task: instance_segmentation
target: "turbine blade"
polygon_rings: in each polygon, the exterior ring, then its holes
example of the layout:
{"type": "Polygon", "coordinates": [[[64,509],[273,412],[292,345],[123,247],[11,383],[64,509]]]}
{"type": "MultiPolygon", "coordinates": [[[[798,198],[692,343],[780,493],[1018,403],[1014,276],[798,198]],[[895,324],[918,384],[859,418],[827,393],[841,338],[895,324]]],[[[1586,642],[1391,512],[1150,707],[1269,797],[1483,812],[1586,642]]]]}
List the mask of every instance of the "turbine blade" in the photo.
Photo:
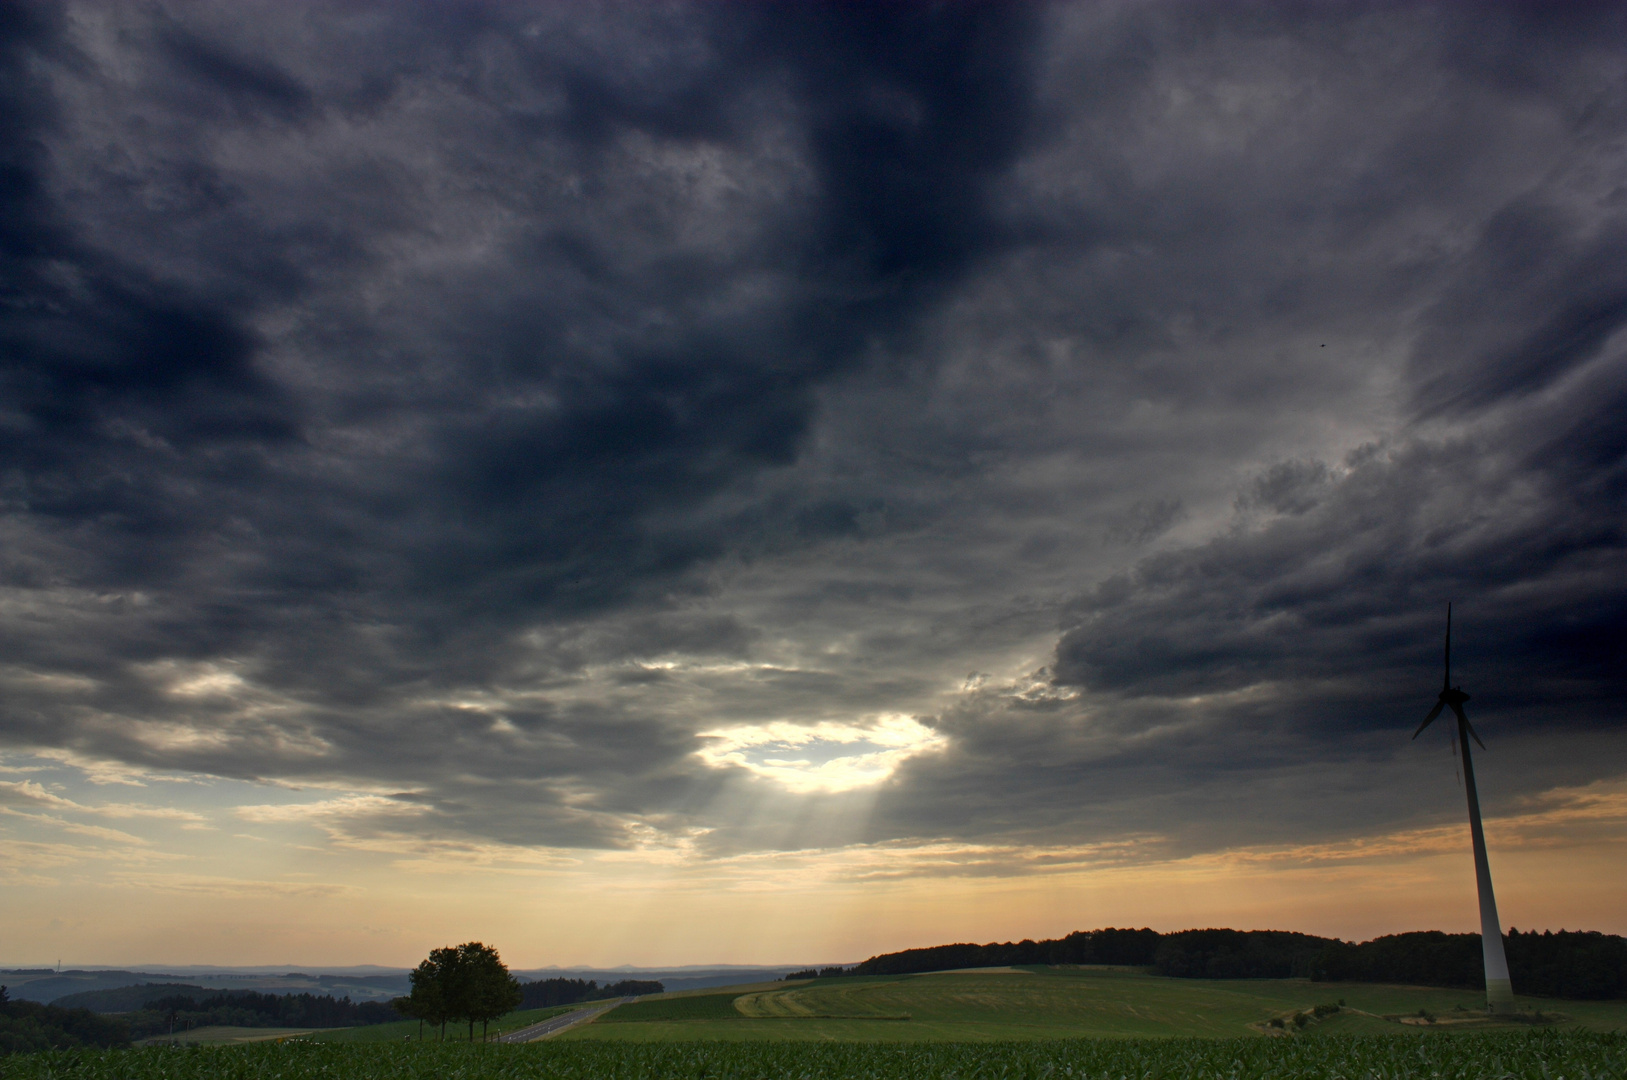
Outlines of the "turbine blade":
{"type": "Polygon", "coordinates": [[[1451,626],[1451,601],[1449,601],[1444,656],[1445,661],[1444,666],[1445,671],[1443,683],[1443,689],[1449,689],[1451,685],[1450,676],[1450,648],[1451,626]]]}
{"type": "Polygon", "coordinates": [[[1454,705],[1453,710],[1458,719],[1462,722],[1468,732],[1480,746],[1483,750],[1486,749],[1485,745],[1481,740],[1460,706],[1454,705]]]}
{"type": "Polygon", "coordinates": [[[1438,702],[1435,706],[1429,713],[1420,725],[1412,738],[1416,739],[1421,732],[1440,715],[1444,706],[1444,702],[1438,702]]]}

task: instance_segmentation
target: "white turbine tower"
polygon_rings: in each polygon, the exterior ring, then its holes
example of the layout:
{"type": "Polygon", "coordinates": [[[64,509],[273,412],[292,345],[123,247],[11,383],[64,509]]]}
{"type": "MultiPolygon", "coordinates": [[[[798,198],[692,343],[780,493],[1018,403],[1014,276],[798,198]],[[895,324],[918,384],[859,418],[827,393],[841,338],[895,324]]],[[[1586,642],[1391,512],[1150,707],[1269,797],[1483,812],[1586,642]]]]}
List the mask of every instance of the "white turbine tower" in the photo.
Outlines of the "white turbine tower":
{"type": "Polygon", "coordinates": [[[1478,893],[1488,1013],[1513,1013],[1515,1006],[1492,884],[1470,751],[1470,737],[1485,750],[1484,744],[1471,726],[1462,706],[1471,696],[1450,684],[1451,605],[1449,601],[1445,649],[1445,678],[1437,702],[1414,734],[1413,740],[1446,709],[1450,709],[1457,719],[1469,813],[1478,893]]]}

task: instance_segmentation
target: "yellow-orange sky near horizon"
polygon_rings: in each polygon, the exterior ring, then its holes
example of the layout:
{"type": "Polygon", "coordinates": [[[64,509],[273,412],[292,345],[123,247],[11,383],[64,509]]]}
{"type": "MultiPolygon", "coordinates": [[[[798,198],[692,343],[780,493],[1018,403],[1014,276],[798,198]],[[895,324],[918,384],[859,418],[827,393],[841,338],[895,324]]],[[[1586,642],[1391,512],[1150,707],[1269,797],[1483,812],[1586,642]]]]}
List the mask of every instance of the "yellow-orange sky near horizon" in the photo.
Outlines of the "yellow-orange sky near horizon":
{"type": "MultiPolygon", "coordinates": [[[[1309,845],[1238,847],[1184,857],[1162,855],[1157,837],[1077,848],[952,843],[889,844],[706,859],[681,848],[594,852],[421,842],[407,833],[359,838],[343,832],[344,808],[366,805],[360,796],[325,801],[325,831],[285,813],[271,830],[264,806],[182,820],[175,835],[115,806],[116,827],[74,825],[72,807],[54,806],[57,826],[41,828],[38,841],[7,842],[7,928],[0,932],[0,964],[269,964],[410,966],[434,945],[475,938],[496,945],[516,967],[854,962],[879,952],[959,941],[1038,939],[1110,925],[1172,930],[1208,926],[1291,930],[1355,940],[1414,929],[1474,930],[1477,914],[1465,822],[1309,845]],[[254,821],[255,833],[228,831],[254,821]]],[[[1627,934],[1627,779],[1553,792],[1487,824],[1503,923],[1523,929],[1584,929],[1627,934]]]]}

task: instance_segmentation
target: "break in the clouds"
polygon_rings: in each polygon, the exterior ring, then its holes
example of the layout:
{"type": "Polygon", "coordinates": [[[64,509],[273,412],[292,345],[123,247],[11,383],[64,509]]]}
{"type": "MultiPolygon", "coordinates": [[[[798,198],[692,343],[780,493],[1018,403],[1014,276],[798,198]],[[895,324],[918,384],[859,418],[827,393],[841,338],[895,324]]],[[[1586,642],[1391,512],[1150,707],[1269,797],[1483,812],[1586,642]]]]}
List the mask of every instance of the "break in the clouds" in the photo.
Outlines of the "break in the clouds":
{"type": "MultiPolygon", "coordinates": [[[[119,4],[8,5],[0,25],[0,499],[3,503],[0,735],[14,759],[76,764],[90,776],[176,776],[318,790],[306,802],[241,803],[240,823],[304,821],[351,845],[405,837],[473,849],[675,850],[695,857],[866,844],[1157,844],[1190,853],[1251,841],[1316,842],[1445,818],[1443,749],[1406,742],[1432,697],[1445,599],[1457,601],[1461,674],[1492,755],[1519,758],[1486,792],[1492,806],[1621,774],[1627,615],[1627,25],[1616,6],[993,5],[119,4]]],[[[161,809],[80,803],[21,774],[3,787],[7,813],[125,820],[161,809]]]]}

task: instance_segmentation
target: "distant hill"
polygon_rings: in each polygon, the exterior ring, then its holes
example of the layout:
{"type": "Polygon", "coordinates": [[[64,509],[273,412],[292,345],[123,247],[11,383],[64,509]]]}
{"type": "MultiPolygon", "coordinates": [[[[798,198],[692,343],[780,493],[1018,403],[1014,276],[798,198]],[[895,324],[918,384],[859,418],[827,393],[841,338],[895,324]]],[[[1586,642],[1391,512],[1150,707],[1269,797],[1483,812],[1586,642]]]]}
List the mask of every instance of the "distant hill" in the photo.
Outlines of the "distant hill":
{"type": "Polygon", "coordinates": [[[358,988],[370,988],[402,995],[410,993],[411,987],[408,972],[399,974],[373,975],[320,975],[316,977],[317,984],[325,988],[336,988],[350,990],[358,988]]]}
{"type": "Polygon", "coordinates": [[[720,966],[713,967],[653,968],[628,967],[608,969],[564,969],[560,968],[514,969],[512,973],[521,980],[545,981],[555,979],[594,981],[600,984],[612,984],[624,980],[657,981],[662,983],[668,992],[737,985],[754,981],[771,981],[801,965],[772,966],[720,966]]]}
{"type": "Polygon", "coordinates": [[[72,971],[50,974],[44,977],[35,977],[33,972],[0,972],[0,983],[9,984],[9,997],[13,1000],[24,1000],[42,1003],[52,1003],[65,996],[89,991],[108,990],[158,981],[173,980],[175,976],[159,973],[107,970],[103,971],[72,971]]]}
{"type": "Polygon", "coordinates": [[[177,995],[205,996],[210,992],[201,986],[175,983],[143,983],[135,985],[109,989],[84,991],[63,996],[51,1003],[63,1008],[83,1008],[99,1014],[132,1012],[141,1009],[146,1002],[160,998],[177,995]]]}
{"type": "Polygon", "coordinates": [[[30,971],[0,971],[0,983],[9,985],[11,999],[53,1003],[71,995],[155,983],[180,984],[211,991],[248,990],[281,995],[309,993],[347,996],[357,1001],[386,1001],[411,991],[407,972],[354,974],[346,973],[331,974],[213,971],[190,973],[108,970],[30,971]]]}

